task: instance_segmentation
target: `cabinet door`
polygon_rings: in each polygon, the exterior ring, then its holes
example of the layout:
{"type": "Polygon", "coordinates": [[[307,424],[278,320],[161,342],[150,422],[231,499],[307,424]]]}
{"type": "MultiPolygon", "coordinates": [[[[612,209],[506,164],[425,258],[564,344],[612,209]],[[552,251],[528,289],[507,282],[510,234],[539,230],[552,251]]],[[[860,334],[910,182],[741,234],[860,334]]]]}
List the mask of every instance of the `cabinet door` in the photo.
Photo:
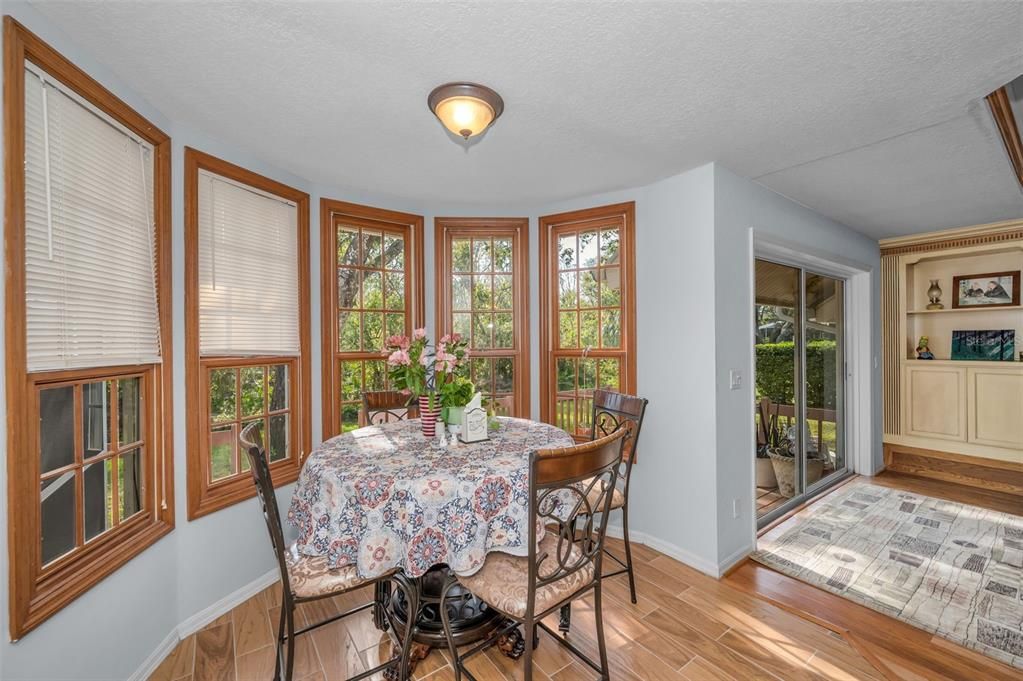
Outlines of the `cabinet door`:
{"type": "Polygon", "coordinates": [[[929,365],[922,362],[906,367],[904,415],[903,421],[908,435],[959,441],[966,441],[966,369],[937,365],[929,365]]]}
{"type": "Polygon", "coordinates": [[[1017,449],[1023,449],[1023,373],[1016,370],[969,368],[968,373],[968,399],[969,441],[980,444],[1017,449]]]}

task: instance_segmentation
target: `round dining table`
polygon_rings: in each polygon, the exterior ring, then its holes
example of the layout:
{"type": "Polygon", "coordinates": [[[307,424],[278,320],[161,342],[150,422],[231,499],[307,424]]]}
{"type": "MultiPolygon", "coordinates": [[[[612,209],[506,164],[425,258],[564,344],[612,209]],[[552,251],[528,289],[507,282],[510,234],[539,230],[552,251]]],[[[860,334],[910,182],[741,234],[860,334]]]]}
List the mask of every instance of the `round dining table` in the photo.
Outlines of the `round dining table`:
{"type": "MultiPolygon", "coordinates": [[[[298,532],[297,547],[304,555],[325,556],[331,568],[355,565],[359,575],[370,579],[399,568],[418,582],[422,604],[416,623],[415,640],[421,644],[418,655],[425,655],[422,648],[447,646],[438,608],[440,591],[449,571],[468,576],[481,568],[488,554],[496,551],[523,556],[528,555],[529,489],[529,454],[537,449],[573,446],[573,438],[561,428],[529,420],[501,417],[487,440],[471,443],[448,440],[447,446],[423,435],[418,418],[365,427],[334,437],[315,447],[304,463],[287,516],[298,532]]],[[[453,613],[452,628],[457,645],[479,641],[500,625],[501,615],[464,591],[457,613],[453,613]]],[[[391,621],[401,635],[409,623],[401,590],[377,589],[376,625],[383,630],[391,621]]],[[[521,654],[522,639],[501,646],[521,654]]]]}

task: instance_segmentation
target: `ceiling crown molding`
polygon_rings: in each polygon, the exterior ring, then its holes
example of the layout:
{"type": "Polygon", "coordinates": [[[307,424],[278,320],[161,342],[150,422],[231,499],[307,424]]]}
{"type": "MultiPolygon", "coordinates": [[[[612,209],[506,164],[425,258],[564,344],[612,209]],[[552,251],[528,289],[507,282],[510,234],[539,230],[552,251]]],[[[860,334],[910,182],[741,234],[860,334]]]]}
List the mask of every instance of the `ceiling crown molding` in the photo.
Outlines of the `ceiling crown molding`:
{"type": "Polygon", "coordinates": [[[937,231],[879,240],[882,255],[893,255],[912,252],[929,251],[1019,240],[1023,240],[1023,218],[974,226],[937,231]]]}

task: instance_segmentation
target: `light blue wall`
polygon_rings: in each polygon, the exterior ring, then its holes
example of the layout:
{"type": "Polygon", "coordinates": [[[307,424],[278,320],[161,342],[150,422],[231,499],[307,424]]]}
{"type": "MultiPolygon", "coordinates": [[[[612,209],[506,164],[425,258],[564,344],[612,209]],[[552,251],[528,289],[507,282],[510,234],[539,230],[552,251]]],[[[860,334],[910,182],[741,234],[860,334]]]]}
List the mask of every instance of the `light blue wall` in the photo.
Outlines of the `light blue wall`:
{"type": "MultiPolygon", "coordinates": [[[[626,201],[636,201],[637,392],[650,400],[633,470],[630,529],[648,536],[696,567],[709,572],[716,568],[717,557],[714,510],[716,506],[714,401],[706,396],[714,381],[714,297],[712,289],[714,274],[714,166],[706,165],[644,187],[594,195],[537,207],[536,216],[626,201]]],[[[534,342],[534,366],[538,366],[538,343],[534,342]]],[[[613,526],[620,522],[616,514],[609,520],[613,526]]]]}
{"type": "MultiPolygon", "coordinates": [[[[164,117],[122,84],[108,70],[23,3],[4,2],[3,8],[173,137],[173,271],[175,474],[176,530],[15,644],[0,642],[0,678],[7,680],[122,679],[130,675],[179,623],[266,573],[273,565],[265,530],[253,500],[188,523],[186,502],[183,283],[183,147],[191,146],[311,193],[311,256],[313,440],[320,440],[320,344],[319,199],[327,197],[425,215],[426,323],[432,330],[434,318],[434,216],[530,217],[530,272],[538,272],[537,216],[624,201],[636,201],[638,391],[651,400],[635,473],[632,528],[701,569],[711,572],[750,526],[738,527],[731,519],[730,499],[741,489],[748,498],[753,483],[740,464],[748,464],[748,439],[742,429],[751,426],[748,404],[737,405],[719,390],[722,369],[748,353],[748,328],[740,328],[749,307],[744,231],[751,223],[794,239],[812,239],[838,252],[859,254],[866,262],[876,262],[877,245],[717,166],[709,165],[642,187],[540,205],[488,205],[410,202],[339,187],[312,184],[264,163],[255,152],[230,147],[164,117]]],[[[532,394],[533,416],[539,411],[539,330],[537,277],[530,276],[532,394]]],[[[0,613],[6,613],[6,532],[0,532],[0,613]]],[[[6,407],[0,402],[0,442],[6,442],[6,407]]],[[[281,508],[288,507],[292,486],[278,490],[281,508]]],[[[6,489],[4,466],[0,466],[0,489],[6,489]]],[[[8,505],[1,503],[0,521],[5,520],[8,505]]],[[[7,619],[3,616],[3,642],[7,639],[7,619]]],[[[482,143],[469,153],[486,153],[482,143]]]]}
{"type": "MultiPolygon", "coordinates": [[[[871,319],[879,320],[880,261],[878,243],[716,164],[714,188],[714,282],[717,292],[715,331],[716,369],[718,560],[723,561],[750,546],[753,534],[752,468],[750,462],[754,434],[748,392],[729,390],[729,369],[748,367],[752,339],[751,318],[752,314],[749,230],[777,237],[840,261],[853,261],[872,272],[871,319]],[[738,518],[733,518],[732,500],[738,498],[741,510],[738,518]]],[[[880,465],[881,420],[881,384],[879,370],[873,369],[872,391],[874,411],[873,458],[880,465]]],[[[875,323],[871,355],[877,358],[880,345],[879,324],[875,323]]]]}
{"type": "MultiPolygon", "coordinates": [[[[187,518],[187,486],[185,426],[187,422],[185,381],[184,262],[184,157],[186,147],[198,149],[304,191],[310,191],[309,182],[265,164],[257,157],[222,144],[195,131],[173,123],[165,131],[171,135],[173,148],[172,168],[173,284],[173,335],[175,454],[176,539],[177,621],[181,622],[269,571],[274,565],[263,520],[254,499],[189,522],[187,518]]],[[[280,508],[287,509],[293,485],[277,489],[280,508]]]]}

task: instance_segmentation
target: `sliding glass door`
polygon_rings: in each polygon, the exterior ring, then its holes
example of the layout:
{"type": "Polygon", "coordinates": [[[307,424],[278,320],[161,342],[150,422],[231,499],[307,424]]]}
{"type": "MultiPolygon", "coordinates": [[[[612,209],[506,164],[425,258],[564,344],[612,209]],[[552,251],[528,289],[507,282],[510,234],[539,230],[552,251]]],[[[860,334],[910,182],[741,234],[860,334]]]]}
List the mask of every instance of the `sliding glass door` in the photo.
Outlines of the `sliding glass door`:
{"type": "Polygon", "coordinates": [[[756,494],[758,522],[762,525],[830,485],[847,473],[843,412],[844,394],[845,280],[791,265],[757,259],[755,301],[755,356],[756,360],[754,417],[756,429],[756,494]]]}

